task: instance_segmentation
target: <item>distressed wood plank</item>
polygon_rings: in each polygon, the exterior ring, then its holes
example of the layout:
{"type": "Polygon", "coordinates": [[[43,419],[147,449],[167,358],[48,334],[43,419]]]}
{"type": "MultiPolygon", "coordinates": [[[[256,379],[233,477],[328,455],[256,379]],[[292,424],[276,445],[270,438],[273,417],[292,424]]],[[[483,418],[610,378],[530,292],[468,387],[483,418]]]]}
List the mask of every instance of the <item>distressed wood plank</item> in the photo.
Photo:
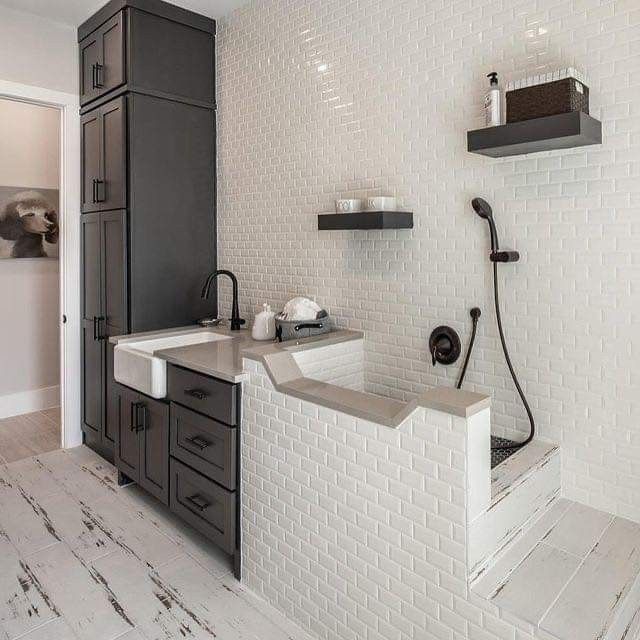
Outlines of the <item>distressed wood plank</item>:
{"type": "Polygon", "coordinates": [[[565,499],[558,499],[553,504],[519,539],[515,541],[493,565],[472,584],[473,591],[489,599],[506,579],[529,554],[565,513],[573,503],[565,499]]]}
{"type": "Polygon", "coordinates": [[[515,453],[491,471],[491,492],[493,500],[503,491],[524,480],[528,474],[535,473],[552,455],[559,455],[559,450],[557,446],[535,440],[515,453]]]}
{"type": "Polygon", "coordinates": [[[78,639],[64,619],[60,618],[57,618],[52,621],[32,631],[21,637],[19,640],[76,640],[78,639]]]}
{"type": "Polygon", "coordinates": [[[134,511],[124,502],[114,495],[107,495],[100,499],[89,502],[81,501],[82,512],[87,521],[92,523],[96,528],[102,531],[123,550],[143,562],[155,566],[159,566],[181,555],[183,551],[178,544],[159,530],[150,520],[146,519],[143,513],[134,511]]]}
{"type": "Polygon", "coordinates": [[[612,515],[575,502],[567,512],[549,532],[545,537],[544,541],[550,545],[577,556],[584,557],[590,552],[612,520],[612,515]]]}
{"type": "Polygon", "coordinates": [[[11,476],[7,475],[0,477],[0,535],[11,542],[21,554],[27,555],[56,543],[61,539],[55,530],[46,513],[38,504],[37,500],[23,489],[11,476]]]}
{"type": "Polygon", "coordinates": [[[63,544],[59,544],[34,554],[27,559],[26,565],[42,586],[47,597],[61,614],[74,632],[82,640],[112,640],[130,629],[134,626],[127,616],[122,605],[118,600],[92,571],[90,566],[86,565],[63,544]]]}
{"type": "Polygon", "coordinates": [[[640,573],[640,525],[621,518],[615,518],[606,530],[598,543],[587,557],[566,588],[542,620],[541,628],[564,640],[595,640],[602,637],[616,615],[617,608],[625,597],[640,573]]]}
{"type": "Polygon", "coordinates": [[[21,636],[38,627],[58,617],[58,613],[42,592],[41,586],[24,566],[13,546],[6,540],[0,539],[0,627],[5,631],[6,637],[12,639],[21,636]]]}
{"type": "Polygon", "coordinates": [[[64,493],[44,497],[38,500],[39,506],[45,511],[57,534],[69,547],[74,553],[87,562],[117,550],[119,548],[118,541],[111,535],[109,531],[96,525],[92,518],[88,517],[86,508],[82,504],[72,497],[64,493]]]}
{"type": "Polygon", "coordinates": [[[493,603],[533,625],[538,625],[542,617],[558,596],[580,564],[580,559],[553,547],[540,543],[535,548],[510,576],[499,587],[491,599],[493,603]]]}
{"type": "Polygon", "coordinates": [[[215,576],[221,577],[230,573],[233,569],[231,557],[221,550],[210,541],[174,514],[167,508],[137,486],[133,485],[123,490],[121,494],[140,517],[146,520],[160,530],[178,545],[182,552],[191,556],[215,576]]]}

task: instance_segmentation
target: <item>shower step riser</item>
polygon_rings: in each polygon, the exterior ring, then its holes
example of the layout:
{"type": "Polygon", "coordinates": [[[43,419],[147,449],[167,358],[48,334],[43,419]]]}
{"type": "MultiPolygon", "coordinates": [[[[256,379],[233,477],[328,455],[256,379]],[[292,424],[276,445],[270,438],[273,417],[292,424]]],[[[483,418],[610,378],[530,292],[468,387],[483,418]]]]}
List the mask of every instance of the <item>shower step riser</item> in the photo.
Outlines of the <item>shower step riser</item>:
{"type": "Polygon", "coordinates": [[[468,560],[469,578],[472,583],[494,562],[496,557],[516,539],[559,497],[561,488],[561,467],[559,450],[555,449],[553,453],[516,480],[513,485],[506,487],[493,497],[488,508],[470,522],[468,531],[469,541],[469,555],[468,560]]]}

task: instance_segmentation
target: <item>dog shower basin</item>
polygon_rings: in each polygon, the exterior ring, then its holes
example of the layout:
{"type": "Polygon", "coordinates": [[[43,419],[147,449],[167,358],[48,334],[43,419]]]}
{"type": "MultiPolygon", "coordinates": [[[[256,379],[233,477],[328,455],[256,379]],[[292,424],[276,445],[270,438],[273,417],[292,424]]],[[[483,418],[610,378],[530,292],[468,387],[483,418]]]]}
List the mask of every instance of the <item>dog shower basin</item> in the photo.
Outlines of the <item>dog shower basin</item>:
{"type": "Polygon", "coordinates": [[[192,331],[174,335],[121,342],[116,345],[114,351],[114,377],[117,382],[157,399],[165,398],[167,389],[167,364],[166,360],[154,354],[169,349],[225,340],[230,340],[228,336],[206,331],[192,331]]]}

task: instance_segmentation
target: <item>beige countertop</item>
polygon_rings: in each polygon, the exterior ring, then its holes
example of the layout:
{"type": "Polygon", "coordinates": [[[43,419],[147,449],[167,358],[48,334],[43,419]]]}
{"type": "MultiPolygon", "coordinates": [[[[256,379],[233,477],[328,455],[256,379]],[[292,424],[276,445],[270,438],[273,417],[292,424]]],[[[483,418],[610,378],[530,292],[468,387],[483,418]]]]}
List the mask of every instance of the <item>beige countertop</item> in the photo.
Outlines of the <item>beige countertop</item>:
{"type": "Polygon", "coordinates": [[[259,361],[263,364],[272,382],[278,391],[310,402],[391,427],[399,426],[417,407],[424,407],[462,417],[468,417],[490,406],[490,396],[446,387],[435,387],[423,393],[414,401],[406,402],[349,389],[304,377],[292,354],[296,352],[364,338],[364,333],[355,331],[339,330],[319,336],[281,343],[254,341],[248,330],[232,331],[225,327],[218,327],[206,329],[196,326],[120,336],[110,338],[110,343],[117,344],[209,331],[229,338],[227,339],[157,350],[152,354],[171,363],[207,375],[235,383],[241,382],[248,377],[243,367],[243,358],[259,361]]]}

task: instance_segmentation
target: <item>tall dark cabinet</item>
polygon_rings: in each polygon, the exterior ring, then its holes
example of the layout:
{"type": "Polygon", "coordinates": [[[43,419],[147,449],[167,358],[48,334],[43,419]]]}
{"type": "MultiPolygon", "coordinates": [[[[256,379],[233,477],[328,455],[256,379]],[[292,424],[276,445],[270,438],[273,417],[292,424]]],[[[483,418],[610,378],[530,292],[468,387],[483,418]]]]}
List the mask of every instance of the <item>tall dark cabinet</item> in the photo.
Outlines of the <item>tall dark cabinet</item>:
{"type": "MultiPolygon", "coordinates": [[[[193,324],[196,319],[214,313],[216,300],[202,301],[199,295],[205,275],[215,268],[215,175],[215,21],[159,0],[111,0],[78,29],[81,118],[81,219],[82,297],[82,417],[85,442],[106,458],[113,460],[116,428],[123,411],[130,410],[137,400],[107,393],[112,381],[113,352],[107,343],[110,336],[193,324]]],[[[167,435],[150,430],[149,442],[139,442],[147,460],[166,441],[167,435]]],[[[156,485],[151,470],[140,481],[159,495],[167,488],[156,485]]]]}

